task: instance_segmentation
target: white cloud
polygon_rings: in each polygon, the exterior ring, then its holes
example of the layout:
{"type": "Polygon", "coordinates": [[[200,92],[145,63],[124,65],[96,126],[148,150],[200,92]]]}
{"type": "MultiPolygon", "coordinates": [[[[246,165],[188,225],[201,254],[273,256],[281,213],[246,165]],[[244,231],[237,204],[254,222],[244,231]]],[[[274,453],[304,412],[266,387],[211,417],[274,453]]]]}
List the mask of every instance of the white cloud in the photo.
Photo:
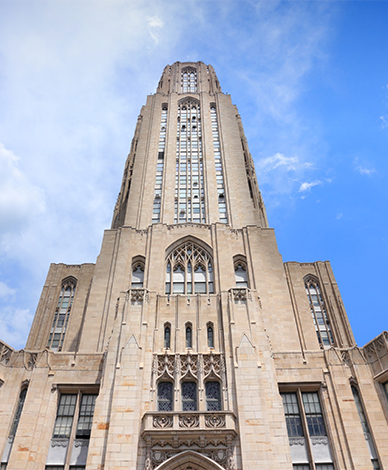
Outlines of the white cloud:
{"type": "Polygon", "coordinates": [[[388,127],[388,116],[380,116],[379,118],[381,121],[381,126],[383,129],[388,127]]]}
{"type": "Polygon", "coordinates": [[[319,185],[320,185],[324,182],[318,180],[311,182],[302,182],[299,188],[299,192],[301,192],[310,191],[312,187],[319,185]]]}
{"type": "Polygon", "coordinates": [[[0,185],[1,189],[0,194],[0,236],[5,233],[12,233],[20,230],[26,227],[34,216],[44,211],[45,205],[43,191],[31,183],[26,176],[19,170],[19,158],[11,151],[6,149],[0,141],[0,185]]]}
{"type": "Polygon", "coordinates": [[[359,164],[359,159],[357,156],[353,162],[355,166],[355,170],[362,175],[366,175],[368,176],[376,172],[375,168],[368,168],[367,166],[359,164]]]}
{"type": "Polygon", "coordinates": [[[280,167],[286,171],[293,171],[297,170],[300,165],[299,161],[297,157],[288,157],[280,153],[276,153],[275,155],[267,157],[263,159],[259,160],[257,165],[260,170],[266,173],[280,167]]]}
{"type": "Polygon", "coordinates": [[[34,315],[27,309],[15,308],[11,306],[7,306],[1,309],[0,314],[0,323],[1,339],[13,347],[17,349],[24,347],[31,323],[34,315]]]}
{"type": "Polygon", "coordinates": [[[14,297],[16,290],[12,288],[11,288],[5,283],[1,281],[0,282],[0,298],[14,297]]]}

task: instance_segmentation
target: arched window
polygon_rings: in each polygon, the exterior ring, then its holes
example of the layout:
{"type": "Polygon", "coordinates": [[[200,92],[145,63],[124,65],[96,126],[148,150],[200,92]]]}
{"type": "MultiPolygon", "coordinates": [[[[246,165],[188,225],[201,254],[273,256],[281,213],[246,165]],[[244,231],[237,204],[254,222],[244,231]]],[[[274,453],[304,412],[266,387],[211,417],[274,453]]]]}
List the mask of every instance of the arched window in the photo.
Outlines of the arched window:
{"type": "Polygon", "coordinates": [[[158,385],[158,411],[173,411],[173,384],[170,382],[160,382],[158,385]]]}
{"type": "Polygon", "coordinates": [[[371,458],[373,469],[380,469],[379,461],[378,460],[373,438],[371,434],[361,399],[358,389],[352,385],[351,388],[356,406],[361,424],[363,430],[364,436],[368,446],[371,458]]]}
{"type": "Polygon", "coordinates": [[[317,335],[320,346],[324,348],[334,345],[334,341],[324,302],[318,283],[314,277],[307,277],[305,280],[305,287],[317,335]]]}
{"type": "Polygon", "coordinates": [[[164,330],[164,348],[169,349],[170,349],[171,339],[171,329],[169,324],[166,324],[164,330]]]}
{"type": "Polygon", "coordinates": [[[210,381],[205,383],[206,403],[207,411],[221,411],[221,402],[220,383],[216,381],[210,381]]]}
{"type": "Polygon", "coordinates": [[[214,335],[213,326],[210,322],[207,327],[207,335],[208,347],[210,348],[214,348],[214,335]]]}
{"type": "Polygon", "coordinates": [[[234,266],[235,274],[236,287],[241,288],[247,288],[248,286],[248,282],[247,269],[246,265],[243,261],[237,260],[239,261],[236,261],[234,266]]]}
{"type": "Polygon", "coordinates": [[[185,331],[186,339],[186,348],[192,348],[192,328],[190,324],[186,326],[186,333],[185,331]]]}
{"type": "Polygon", "coordinates": [[[76,288],[76,278],[70,277],[63,280],[61,291],[49,336],[47,347],[58,352],[62,349],[64,339],[69,319],[76,288]]]}
{"type": "Polygon", "coordinates": [[[185,411],[196,411],[197,409],[197,384],[194,382],[184,382],[180,385],[182,385],[182,410],[185,411]]]}
{"type": "Polygon", "coordinates": [[[210,254],[202,247],[191,241],[187,241],[176,248],[171,252],[167,258],[166,271],[166,294],[193,294],[210,294],[214,293],[214,287],[212,261],[210,254]]]}
{"type": "Polygon", "coordinates": [[[132,277],[131,288],[143,288],[144,278],[144,266],[142,263],[138,263],[133,266],[132,273],[132,277]]]}

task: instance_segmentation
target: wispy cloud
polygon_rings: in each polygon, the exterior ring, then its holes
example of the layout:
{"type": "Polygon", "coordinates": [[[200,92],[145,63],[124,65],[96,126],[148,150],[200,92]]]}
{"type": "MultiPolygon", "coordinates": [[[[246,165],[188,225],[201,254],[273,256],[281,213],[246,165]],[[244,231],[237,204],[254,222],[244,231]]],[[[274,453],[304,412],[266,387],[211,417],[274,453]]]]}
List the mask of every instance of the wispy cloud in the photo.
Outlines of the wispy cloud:
{"type": "Polygon", "coordinates": [[[301,183],[298,191],[301,192],[303,192],[310,191],[314,186],[321,185],[324,183],[322,181],[316,180],[317,181],[309,182],[305,182],[301,183]]]}
{"type": "Polygon", "coordinates": [[[362,175],[364,175],[368,176],[376,172],[375,168],[371,167],[369,167],[359,164],[359,159],[358,157],[354,159],[355,170],[362,175]]]}
{"type": "Polygon", "coordinates": [[[14,297],[16,293],[16,290],[12,288],[11,288],[5,283],[1,281],[0,282],[0,298],[5,298],[14,297]]]}

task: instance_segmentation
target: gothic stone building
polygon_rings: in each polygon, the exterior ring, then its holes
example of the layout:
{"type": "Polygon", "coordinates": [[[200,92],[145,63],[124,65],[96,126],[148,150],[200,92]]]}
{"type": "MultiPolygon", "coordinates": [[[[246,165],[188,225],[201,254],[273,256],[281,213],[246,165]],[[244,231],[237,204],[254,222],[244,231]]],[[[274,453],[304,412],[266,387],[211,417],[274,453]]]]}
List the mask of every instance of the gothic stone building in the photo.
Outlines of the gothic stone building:
{"type": "Polygon", "coordinates": [[[362,348],[356,345],[330,262],[282,263],[273,229],[269,227],[241,119],[229,95],[223,93],[212,65],[178,62],[165,68],[158,86],[140,112],[110,230],[106,230],[96,264],[51,264],[25,348],[18,351],[0,342],[0,452],[2,470],[352,470],[388,469],[388,335],[386,331],[362,348]]]}

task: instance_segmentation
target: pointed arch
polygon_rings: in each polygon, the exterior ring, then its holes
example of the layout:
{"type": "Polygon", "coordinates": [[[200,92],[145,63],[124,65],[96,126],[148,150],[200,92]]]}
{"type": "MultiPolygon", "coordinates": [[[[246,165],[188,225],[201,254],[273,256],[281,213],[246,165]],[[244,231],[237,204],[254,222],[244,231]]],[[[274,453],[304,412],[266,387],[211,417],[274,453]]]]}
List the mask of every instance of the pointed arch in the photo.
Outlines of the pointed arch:
{"type": "Polygon", "coordinates": [[[178,240],[171,245],[166,251],[166,294],[210,294],[214,293],[213,268],[212,250],[207,244],[200,240],[189,236],[178,240]]]}
{"type": "Polygon", "coordinates": [[[221,466],[209,458],[203,455],[193,451],[184,451],[172,457],[160,465],[154,470],[188,470],[190,464],[196,466],[195,470],[225,470],[221,466]]]}
{"type": "Polygon", "coordinates": [[[189,450],[180,453],[174,456],[167,460],[157,467],[156,466],[155,470],[189,470],[190,466],[195,466],[195,470],[226,470],[214,461],[207,457],[194,451],[189,450]]]}

